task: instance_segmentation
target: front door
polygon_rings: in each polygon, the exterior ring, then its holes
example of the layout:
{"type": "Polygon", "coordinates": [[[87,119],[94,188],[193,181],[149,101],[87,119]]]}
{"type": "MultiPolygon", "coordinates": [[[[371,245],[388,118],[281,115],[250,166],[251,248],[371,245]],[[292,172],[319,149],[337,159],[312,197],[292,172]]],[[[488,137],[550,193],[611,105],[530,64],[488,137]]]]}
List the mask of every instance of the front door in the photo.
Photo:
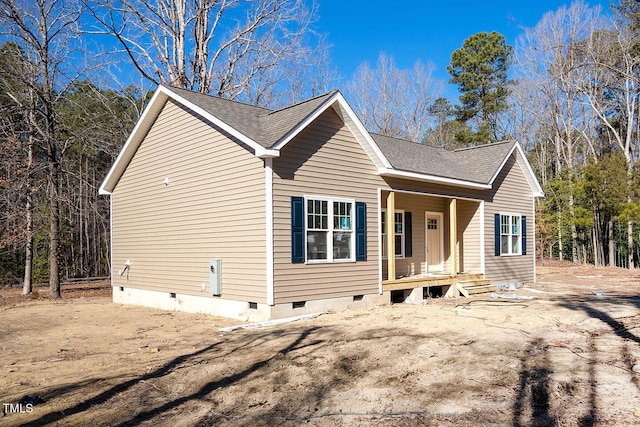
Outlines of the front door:
{"type": "Polygon", "coordinates": [[[442,256],[443,252],[443,231],[442,227],[443,219],[443,214],[434,212],[425,212],[425,224],[426,234],[425,238],[426,246],[426,254],[427,272],[439,272],[443,271],[443,260],[442,256]]]}

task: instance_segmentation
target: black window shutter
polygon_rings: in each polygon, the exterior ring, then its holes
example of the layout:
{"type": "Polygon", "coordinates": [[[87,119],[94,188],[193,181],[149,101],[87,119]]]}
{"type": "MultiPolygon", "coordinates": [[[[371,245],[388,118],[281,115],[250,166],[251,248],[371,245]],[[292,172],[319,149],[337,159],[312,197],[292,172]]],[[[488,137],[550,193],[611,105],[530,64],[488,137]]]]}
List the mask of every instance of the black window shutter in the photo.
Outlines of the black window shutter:
{"type": "Polygon", "coordinates": [[[405,239],[405,257],[412,257],[412,216],[411,212],[405,212],[404,215],[405,239]]]}
{"type": "Polygon", "coordinates": [[[522,216],[521,219],[522,237],[521,241],[522,247],[522,255],[526,255],[527,253],[527,246],[526,225],[526,216],[522,216]]]}
{"type": "Polygon", "coordinates": [[[366,261],[367,257],[367,246],[366,207],[366,203],[362,202],[356,202],[355,208],[356,208],[355,232],[356,242],[356,261],[366,261]]]}
{"type": "Polygon", "coordinates": [[[291,259],[292,263],[304,263],[305,259],[305,255],[304,251],[305,247],[304,224],[304,197],[291,197],[291,259]]]}
{"type": "Polygon", "coordinates": [[[494,240],[495,256],[500,256],[501,252],[500,235],[500,214],[495,214],[494,221],[494,240]]]}

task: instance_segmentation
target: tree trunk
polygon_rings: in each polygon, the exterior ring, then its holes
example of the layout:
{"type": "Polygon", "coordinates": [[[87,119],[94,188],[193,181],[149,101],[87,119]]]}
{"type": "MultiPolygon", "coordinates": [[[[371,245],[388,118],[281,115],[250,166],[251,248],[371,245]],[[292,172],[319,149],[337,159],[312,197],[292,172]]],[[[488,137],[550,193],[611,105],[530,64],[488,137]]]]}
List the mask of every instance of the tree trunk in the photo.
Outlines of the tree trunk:
{"type": "Polygon", "coordinates": [[[611,266],[615,266],[615,251],[614,228],[614,222],[611,220],[609,220],[608,225],[608,238],[609,246],[608,250],[609,256],[609,260],[608,265],[611,266]]]}
{"type": "Polygon", "coordinates": [[[599,257],[598,244],[598,240],[596,231],[596,227],[592,228],[591,239],[593,251],[593,261],[595,266],[597,266],[601,265],[601,261],[599,257]]]}
{"type": "Polygon", "coordinates": [[[33,135],[30,134],[28,141],[28,153],[27,176],[27,196],[25,209],[26,219],[26,231],[25,262],[25,268],[22,294],[25,295],[31,294],[33,289],[32,284],[33,249],[33,224],[32,213],[33,195],[32,191],[33,185],[33,177],[32,173],[33,163],[33,135]]]}
{"type": "Polygon", "coordinates": [[[559,208],[558,219],[558,236],[559,256],[559,260],[562,261],[564,257],[563,254],[563,250],[562,229],[562,225],[560,209],[559,208]]]}
{"type": "Polygon", "coordinates": [[[633,249],[634,245],[633,230],[633,222],[628,220],[627,225],[627,235],[628,257],[628,269],[635,269],[634,260],[634,256],[633,249]]]}
{"type": "MultiPolygon", "coordinates": [[[[579,262],[578,251],[578,235],[576,226],[572,221],[571,226],[571,232],[572,254],[572,262],[577,263],[579,262]]],[[[573,186],[571,186],[570,191],[571,193],[569,197],[569,213],[571,218],[574,218],[575,216],[574,206],[575,202],[573,194],[573,186]]]]}
{"type": "Polygon", "coordinates": [[[31,189],[29,189],[29,195],[27,196],[26,209],[26,225],[27,237],[25,251],[25,269],[22,295],[26,295],[31,294],[33,289],[32,282],[33,251],[33,239],[32,206],[32,202],[31,189]]]}
{"type": "Polygon", "coordinates": [[[49,237],[50,243],[49,259],[50,275],[49,279],[50,293],[50,298],[61,298],[60,283],[59,260],[59,217],[60,213],[59,208],[58,189],[59,167],[57,156],[56,147],[51,143],[49,147],[49,193],[50,223],[49,237]]]}

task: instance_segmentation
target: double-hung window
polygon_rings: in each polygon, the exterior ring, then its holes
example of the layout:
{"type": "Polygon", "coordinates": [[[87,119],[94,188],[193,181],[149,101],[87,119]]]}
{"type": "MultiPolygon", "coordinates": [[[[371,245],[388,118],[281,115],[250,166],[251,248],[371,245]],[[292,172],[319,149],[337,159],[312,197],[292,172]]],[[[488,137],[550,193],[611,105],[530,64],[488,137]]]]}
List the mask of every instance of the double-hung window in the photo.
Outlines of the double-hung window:
{"type": "Polygon", "coordinates": [[[522,216],[511,214],[499,214],[500,222],[500,255],[522,255],[522,239],[523,233],[522,220],[522,216]]]}
{"type": "MultiPolygon", "coordinates": [[[[396,257],[403,258],[405,255],[405,213],[401,210],[396,210],[394,214],[395,218],[394,225],[394,244],[396,257]]],[[[381,213],[382,241],[382,254],[385,259],[387,256],[387,237],[386,212],[384,209],[381,213]]]]}
{"type": "Polygon", "coordinates": [[[306,258],[308,262],[355,261],[354,228],[355,201],[350,200],[336,199],[315,197],[305,197],[306,209],[306,258]]]}

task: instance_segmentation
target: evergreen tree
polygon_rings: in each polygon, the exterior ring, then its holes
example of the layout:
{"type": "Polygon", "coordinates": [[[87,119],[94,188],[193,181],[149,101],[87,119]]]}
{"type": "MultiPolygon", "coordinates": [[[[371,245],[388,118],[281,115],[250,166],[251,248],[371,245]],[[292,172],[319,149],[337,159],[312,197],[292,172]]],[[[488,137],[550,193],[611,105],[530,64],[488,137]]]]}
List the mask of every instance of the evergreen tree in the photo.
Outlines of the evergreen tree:
{"type": "Polygon", "coordinates": [[[461,105],[457,106],[456,113],[459,120],[466,123],[470,121],[476,123],[472,131],[460,132],[457,136],[461,141],[470,144],[493,141],[500,139],[498,124],[498,116],[508,108],[507,99],[509,92],[507,74],[513,49],[507,44],[504,36],[496,32],[481,32],[466,39],[461,48],[452,53],[451,62],[447,69],[451,76],[450,83],[457,84],[461,93],[460,98],[461,105]]]}

